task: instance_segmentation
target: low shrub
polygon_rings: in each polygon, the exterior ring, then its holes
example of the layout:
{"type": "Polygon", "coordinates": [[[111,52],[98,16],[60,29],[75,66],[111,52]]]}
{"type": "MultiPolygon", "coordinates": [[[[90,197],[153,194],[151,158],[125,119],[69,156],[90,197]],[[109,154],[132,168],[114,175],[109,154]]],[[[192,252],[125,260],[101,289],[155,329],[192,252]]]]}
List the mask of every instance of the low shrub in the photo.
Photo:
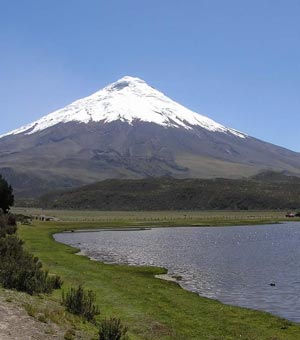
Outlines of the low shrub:
{"type": "Polygon", "coordinates": [[[68,311],[74,314],[82,316],[89,321],[94,322],[95,320],[95,316],[100,314],[99,308],[94,303],[96,299],[95,293],[91,290],[85,291],[83,287],[79,284],[78,288],[70,288],[66,294],[62,293],[62,305],[64,305],[68,311]]]}
{"type": "Polygon", "coordinates": [[[11,235],[15,233],[16,233],[17,229],[15,217],[11,214],[4,214],[0,213],[0,238],[4,237],[7,235],[11,235]]]}
{"type": "Polygon", "coordinates": [[[52,284],[53,289],[60,289],[62,287],[63,283],[62,278],[61,280],[60,276],[56,276],[58,275],[54,276],[50,276],[49,279],[51,282],[51,286],[52,284]]]}
{"type": "Polygon", "coordinates": [[[116,318],[109,318],[111,319],[106,319],[100,323],[99,330],[99,340],[127,340],[129,339],[127,333],[128,329],[122,324],[120,319],[116,318]]]}
{"type": "Polygon", "coordinates": [[[60,288],[62,282],[59,277],[49,277],[47,271],[42,270],[42,265],[38,258],[24,250],[22,241],[13,235],[8,235],[8,236],[0,238],[0,283],[4,288],[27,292],[32,295],[38,293],[51,293],[53,289],[60,288]]]}

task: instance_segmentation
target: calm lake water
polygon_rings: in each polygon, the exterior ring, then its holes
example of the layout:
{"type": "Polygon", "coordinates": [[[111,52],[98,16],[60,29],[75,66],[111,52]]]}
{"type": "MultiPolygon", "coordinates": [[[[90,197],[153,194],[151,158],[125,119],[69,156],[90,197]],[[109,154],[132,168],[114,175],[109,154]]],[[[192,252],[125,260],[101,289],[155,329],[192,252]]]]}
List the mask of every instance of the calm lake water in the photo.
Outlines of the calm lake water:
{"type": "Polygon", "coordinates": [[[300,323],[300,224],[296,223],[278,225],[251,226],[231,227],[196,227],[162,228],[139,231],[108,231],[55,234],[55,240],[79,248],[88,256],[107,263],[119,263],[133,265],[146,265],[166,267],[171,275],[181,275],[182,279],[179,283],[185,289],[196,292],[203,296],[216,299],[225,303],[269,312],[300,323]],[[275,287],[269,284],[275,282],[275,287]]]}

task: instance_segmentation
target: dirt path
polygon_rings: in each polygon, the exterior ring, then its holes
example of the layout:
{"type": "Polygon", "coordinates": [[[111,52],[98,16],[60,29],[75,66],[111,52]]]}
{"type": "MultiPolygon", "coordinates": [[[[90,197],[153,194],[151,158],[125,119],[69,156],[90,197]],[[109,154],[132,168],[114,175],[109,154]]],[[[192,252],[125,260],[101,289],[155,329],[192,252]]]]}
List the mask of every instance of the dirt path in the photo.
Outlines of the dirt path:
{"type": "Polygon", "coordinates": [[[14,303],[5,301],[1,296],[0,299],[0,340],[31,340],[36,339],[40,340],[57,339],[64,339],[63,332],[55,325],[41,322],[32,317],[29,316],[26,311],[14,303]]]}
{"type": "Polygon", "coordinates": [[[0,288],[0,340],[64,340],[90,340],[95,339],[97,329],[82,329],[80,325],[80,320],[72,314],[67,313],[60,303],[46,296],[31,296],[27,294],[0,288]]]}

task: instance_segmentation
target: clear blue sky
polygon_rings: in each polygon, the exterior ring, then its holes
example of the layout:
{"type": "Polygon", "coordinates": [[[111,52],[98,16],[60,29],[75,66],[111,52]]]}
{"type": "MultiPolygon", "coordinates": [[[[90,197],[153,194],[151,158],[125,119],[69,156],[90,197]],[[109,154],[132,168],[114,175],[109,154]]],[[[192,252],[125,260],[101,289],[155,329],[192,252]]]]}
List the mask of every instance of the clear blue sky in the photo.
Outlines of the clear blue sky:
{"type": "Polygon", "coordinates": [[[79,98],[86,96],[125,75],[140,77],[178,102],[227,126],[235,128],[259,138],[300,152],[299,128],[300,118],[300,0],[290,0],[145,0],[0,0],[0,93],[1,115],[0,134],[30,122],[79,98]]]}

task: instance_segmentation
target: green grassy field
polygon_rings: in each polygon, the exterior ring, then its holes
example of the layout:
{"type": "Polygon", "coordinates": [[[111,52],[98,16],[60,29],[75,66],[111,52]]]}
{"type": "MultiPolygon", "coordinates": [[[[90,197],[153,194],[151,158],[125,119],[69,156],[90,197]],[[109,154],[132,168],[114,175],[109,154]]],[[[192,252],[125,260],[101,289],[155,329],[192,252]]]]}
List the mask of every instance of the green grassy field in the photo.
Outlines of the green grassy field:
{"type": "MultiPolygon", "coordinates": [[[[187,212],[185,217],[181,212],[151,212],[131,213],[117,212],[113,213],[97,212],[42,211],[46,215],[56,216],[65,220],[60,222],[40,222],[34,221],[32,226],[19,226],[19,235],[26,243],[26,247],[41,259],[45,266],[51,273],[60,275],[64,281],[64,289],[71,285],[82,284],[86,287],[95,291],[101,311],[100,319],[114,315],[120,317],[130,330],[130,339],[185,339],[234,340],[238,339],[279,340],[300,339],[300,326],[269,314],[225,305],[213,300],[207,299],[182,289],[175,283],[156,279],[153,275],[165,273],[163,269],[156,268],[115,265],[108,265],[93,261],[85,257],[75,255],[76,249],[57,243],[52,239],[52,234],[64,230],[92,228],[130,226],[143,225],[181,225],[185,224],[204,225],[218,225],[278,222],[284,220],[282,212],[213,212],[187,212]]],[[[61,292],[57,290],[51,298],[59,300],[61,292]]],[[[15,212],[29,213],[28,210],[15,209],[15,212]]],[[[92,334],[96,328],[85,325],[92,334]]],[[[29,212],[39,214],[38,209],[29,212]]]]}
{"type": "Polygon", "coordinates": [[[113,224],[128,225],[132,224],[145,225],[193,225],[226,225],[272,223],[291,220],[285,218],[286,211],[135,211],[131,212],[125,211],[104,211],[86,210],[82,211],[76,210],[49,210],[37,208],[13,208],[12,212],[17,214],[32,215],[42,215],[53,216],[67,222],[97,222],[113,224]]]}

